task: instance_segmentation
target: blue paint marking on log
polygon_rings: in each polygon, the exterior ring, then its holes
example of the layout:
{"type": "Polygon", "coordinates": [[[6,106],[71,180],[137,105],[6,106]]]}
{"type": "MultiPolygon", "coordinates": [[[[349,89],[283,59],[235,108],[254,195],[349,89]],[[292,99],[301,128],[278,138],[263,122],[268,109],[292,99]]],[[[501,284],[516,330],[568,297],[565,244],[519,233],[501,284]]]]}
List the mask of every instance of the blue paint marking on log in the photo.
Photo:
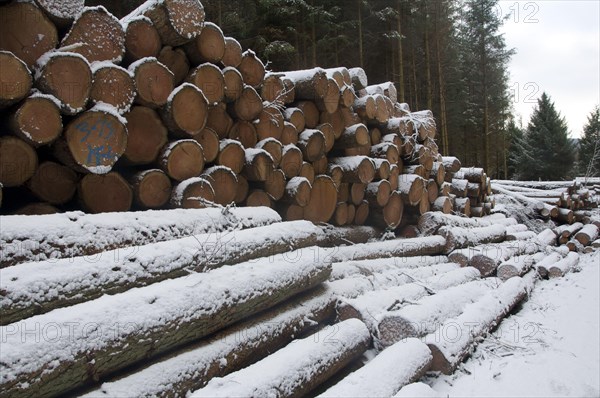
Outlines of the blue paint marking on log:
{"type": "Polygon", "coordinates": [[[115,135],[115,127],[111,120],[103,119],[91,126],[85,121],[78,123],[75,127],[79,132],[83,133],[79,143],[87,142],[91,138],[96,138],[96,141],[100,141],[98,144],[92,145],[88,143],[87,146],[88,153],[86,163],[89,165],[99,165],[104,164],[104,161],[114,161],[117,157],[108,141],[115,135]]]}

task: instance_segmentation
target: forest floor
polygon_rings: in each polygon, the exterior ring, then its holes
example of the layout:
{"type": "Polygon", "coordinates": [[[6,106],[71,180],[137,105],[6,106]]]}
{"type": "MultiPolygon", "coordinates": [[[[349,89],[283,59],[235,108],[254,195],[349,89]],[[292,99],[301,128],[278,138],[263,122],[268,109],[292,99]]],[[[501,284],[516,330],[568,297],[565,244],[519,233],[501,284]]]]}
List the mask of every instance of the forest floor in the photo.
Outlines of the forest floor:
{"type": "Polygon", "coordinates": [[[442,397],[600,397],[600,251],[582,256],[580,264],[581,272],[571,273],[563,278],[539,281],[530,298],[517,313],[503,320],[497,330],[480,344],[471,357],[453,375],[432,377],[424,380],[442,397]]]}

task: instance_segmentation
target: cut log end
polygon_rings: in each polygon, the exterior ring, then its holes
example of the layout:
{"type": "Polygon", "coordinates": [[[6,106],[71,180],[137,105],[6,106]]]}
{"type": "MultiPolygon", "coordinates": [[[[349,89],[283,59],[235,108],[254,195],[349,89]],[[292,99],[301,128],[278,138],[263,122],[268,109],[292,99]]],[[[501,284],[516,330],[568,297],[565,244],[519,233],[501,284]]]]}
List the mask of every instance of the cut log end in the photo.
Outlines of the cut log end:
{"type": "MultiPolygon", "coordinates": [[[[7,51],[0,51],[0,109],[16,103],[28,95],[33,83],[31,75],[27,65],[13,54],[7,51]]],[[[4,48],[0,44],[0,48],[4,48]]],[[[1,36],[5,33],[0,33],[1,36]]]]}
{"type": "Polygon", "coordinates": [[[25,142],[15,137],[6,136],[0,138],[0,184],[5,187],[13,187],[21,185],[34,175],[38,164],[38,159],[36,151],[29,145],[25,142]]]}
{"type": "Polygon", "coordinates": [[[122,176],[115,172],[111,172],[105,175],[99,175],[89,174],[83,177],[78,186],[78,195],[83,207],[88,211],[92,213],[113,212],[121,212],[128,211],[131,207],[133,196],[132,189],[122,176]]]}

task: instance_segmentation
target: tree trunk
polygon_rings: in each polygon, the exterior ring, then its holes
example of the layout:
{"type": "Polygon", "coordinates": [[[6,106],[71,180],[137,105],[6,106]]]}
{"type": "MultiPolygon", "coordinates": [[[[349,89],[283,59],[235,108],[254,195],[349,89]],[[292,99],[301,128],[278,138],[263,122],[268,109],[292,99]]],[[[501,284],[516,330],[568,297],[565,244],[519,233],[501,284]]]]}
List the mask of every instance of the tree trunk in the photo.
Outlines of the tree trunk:
{"type": "Polygon", "coordinates": [[[132,189],[125,179],[119,174],[115,172],[110,173],[103,175],[88,174],[83,177],[78,186],[78,197],[83,207],[90,213],[117,212],[126,212],[131,208],[133,197],[132,189]]]}
{"type": "Polygon", "coordinates": [[[59,52],[46,54],[36,76],[35,86],[44,93],[53,95],[61,102],[61,111],[67,115],[73,115],[83,111],[88,101],[92,85],[92,73],[89,64],[81,57],[72,53],[59,52]]]}
{"type": "Polygon", "coordinates": [[[224,66],[229,67],[237,68],[241,64],[243,51],[241,46],[239,42],[235,38],[229,37],[225,37],[225,51],[223,57],[221,61],[224,66]]]}
{"type": "Polygon", "coordinates": [[[255,52],[248,50],[243,53],[241,61],[238,68],[243,77],[244,83],[254,88],[258,88],[262,83],[264,79],[265,75],[265,67],[261,60],[257,58],[255,52]]]}
{"type": "Polygon", "coordinates": [[[421,177],[417,175],[413,174],[401,174],[398,179],[398,190],[403,196],[404,201],[407,205],[414,206],[418,205],[421,200],[426,189],[426,181],[421,177]]]}
{"type": "Polygon", "coordinates": [[[129,180],[133,190],[133,199],[135,204],[142,209],[159,209],[166,205],[170,200],[172,188],[171,182],[168,176],[160,169],[151,169],[134,174],[129,180]]]}
{"type": "Polygon", "coordinates": [[[222,206],[226,206],[234,202],[238,188],[238,183],[236,175],[230,168],[222,166],[215,166],[205,170],[202,174],[201,177],[207,180],[211,185],[214,191],[214,202],[222,206]]]}
{"type": "Polygon", "coordinates": [[[285,175],[289,179],[295,177],[299,175],[301,171],[303,160],[303,156],[301,150],[292,144],[288,144],[283,147],[280,166],[285,175]]]}
{"type": "Polygon", "coordinates": [[[311,129],[307,129],[299,134],[297,146],[302,151],[304,160],[311,162],[317,161],[321,159],[325,156],[325,137],[320,130],[311,129]]]}
{"type": "Polygon", "coordinates": [[[204,160],[202,147],[197,141],[190,139],[185,139],[171,142],[164,147],[158,157],[158,161],[160,166],[167,175],[177,181],[183,181],[190,178],[198,176],[204,168],[204,160]]]}
{"type": "Polygon", "coordinates": [[[220,27],[210,22],[205,22],[199,35],[193,39],[184,46],[188,58],[193,65],[198,65],[204,62],[209,62],[217,65],[224,57],[226,47],[224,35],[220,27]]]}
{"type": "Polygon", "coordinates": [[[0,51],[0,87],[3,87],[0,91],[0,109],[7,107],[20,101],[28,95],[32,86],[33,81],[29,70],[25,63],[13,54],[6,51],[0,51]]]}
{"type": "Polygon", "coordinates": [[[258,120],[254,121],[258,140],[261,141],[269,138],[280,139],[284,128],[284,116],[278,108],[273,106],[265,106],[259,116],[258,120]]]}
{"type": "Polygon", "coordinates": [[[157,112],[153,109],[141,106],[135,106],[126,115],[128,136],[127,139],[127,146],[123,156],[128,163],[136,165],[143,165],[153,163],[157,158],[160,151],[167,142],[167,130],[157,112]]]}
{"type": "Polygon", "coordinates": [[[36,0],[35,2],[38,7],[43,10],[50,20],[61,30],[65,30],[69,28],[77,16],[84,8],[84,0],[76,0],[73,2],[66,3],[62,1],[52,0],[36,0]]]}
{"type": "Polygon", "coordinates": [[[155,58],[143,58],[130,65],[129,70],[134,77],[135,84],[137,88],[137,95],[135,101],[138,104],[152,108],[159,108],[166,104],[169,97],[174,88],[174,75],[167,67],[162,64],[155,58]]]}
{"type": "Polygon", "coordinates": [[[74,195],[76,190],[79,177],[74,171],[69,168],[51,161],[47,161],[40,164],[31,178],[27,183],[28,187],[39,199],[52,205],[59,205],[67,203],[74,195]]]}
{"type": "Polygon", "coordinates": [[[396,190],[390,194],[388,202],[382,207],[374,206],[376,207],[371,206],[369,221],[373,225],[383,228],[390,229],[394,229],[399,226],[403,216],[404,204],[401,196],[396,190]]]}
{"type": "Polygon", "coordinates": [[[384,207],[389,201],[392,194],[391,187],[389,181],[385,180],[369,183],[366,187],[365,196],[371,207],[384,207]]]}
{"type": "Polygon", "coordinates": [[[215,202],[215,192],[210,182],[206,179],[202,177],[194,177],[183,181],[174,187],[171,197],[170,203],[173,208],[194,209],[202,209],[215,202]]]}
{"type": "Polygon", "coordinates": [[[119,20],[102,8],[89,7],[84,9],[77,17],[73,23],[69,31],[61,42],[61,47],[67,47],[74,52],[83,55],[90,63],[98,61],[109,61],[119,63],[123,58],[125,54],[125,33],[119,20]]]}
{"type": "Polygon", "coordinates": [[[223,72],[215,65],[208,63],[204,63],[191,70],[187,80],[200,89],[208,101],[209,105],[215,105],[221,102],[225,99],[225,82],[223,72]]]}
{"type": "Polygon", "coordinates": [[[445,253],[448,254],[455,250],[490,243],[499,243],[504,241],[506,237],[506,227],[498,225],[492,225],[494,226],[469,228],[451,227],[443,226],[437,232],[437,234],[443,236],[446,240],[445,253]]]}
{"type": "Polygon", "coordinates": [[[47,95],[39,94],[33,94],[22,102],[15,111],[10,114],[8,122],[10,130],[13,134],[26,141],[33,146],[40,146],[50,144],[59,137],[62,132],[63,128],[59,105],[55,98],[47,95]]]}
{"type": "Polygon", "coordinates": [[[127,112],[130,108],[136,96],[136,89],[134,81],[128,71],[116,65],[101,63],[99,67],[92,67],[93,77],[93,81],[90,93],[90,101],[94,104],[102,102],[114,106],[121,114],[127,112]]]}
{"type": "Polygon", "coordinates": [[[337,191],[334,182],[330,177],[323,175],[317,176],[312,184],[312,188],[309,202],[304,209],[304,219],[317,223],[322,222],[328,222],[334,214],[337,203],[337,191]]]}
{"type": "MultiPolygon", "coordinates": [[[[12,2],[0,7],[0,48],[6,52],[10,52],[21,60],[32,70],[36,65],[36,61],[43,55],[57,47],[58,41],[58,34],[55,26],[33,2],[12,2]]],[[[6,79],[10,82],[14,84],[17,80],[6,79]]],[[[5,66],[3,61],[2,67],[4,75],[5,66]]]]}
{"type": "Polygon", "coordinates": [[[229,105],[228,109],[231,115],[243,121],[248,121],[250,122],[258,118],[263,109],[263,104],[261,98],[254,88],[245,84],[240,96],[233,104],[229,105]]]}
{"type": "Polygon", "coordinates": [[[128,21],[124,20],[123,23],[125,31],[125,39],[124,43],[125,51],[125,63],[129,64],[146,57],[158,57],[161,52],[162,43],[158,32],[151,20],[141,16],[132,19],[128,21]]]}
{"type": "Polygon", "coordinates": [[[255,182],[258,181],[266,181],[266,180],[274,168],[273,164],[273,160],[269,154],[269,153],[261,149],[256,149],[252,148],[250,149],[245,149],[245,164],[243,172],[244,177],[249,181],[255,182]]]}
{"type": "Polygon", "coordinates": [[[318,99],[322,98],[327,94],[328,86],[327,73],[321,68],[315,68],[313,69],[287,72],[284,73],[284,77],[292,81],[295,88],[295,96],[297,100],[302,100],[315,101],[318,99]]]}
{"type": "Polygon", "coordinates": [[[311,194],[312,186],[307,178],[301,177],[293,177],[287,182],[281,202],[303,207],[309,204],[311,194]]]}

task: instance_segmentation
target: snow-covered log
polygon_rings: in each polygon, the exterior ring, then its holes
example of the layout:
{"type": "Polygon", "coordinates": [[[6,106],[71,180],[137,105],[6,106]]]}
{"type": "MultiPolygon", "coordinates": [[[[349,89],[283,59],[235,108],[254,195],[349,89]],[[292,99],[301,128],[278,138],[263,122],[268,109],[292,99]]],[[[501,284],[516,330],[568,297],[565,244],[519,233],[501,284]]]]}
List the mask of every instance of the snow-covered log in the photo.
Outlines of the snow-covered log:
{"type": "Polygon", "coordinates": [[[474,303],[484,295],[498,286],[502,282],[494,277],[480,280],[476,280],[448,288],[433,295],[424,297],[412,304],[402,306],[398,309],[386,312],[377,317],[378,343],[385,347],[409,337],[421,337],[433,332],[437,327],[448,319],[455,317],[461,314],[468,305],[474,303]]]}
{"type": "Polygon", "coordinates": [[[400,239],[347,246],[331,249],[331,261],[336,262],[355,260],[362,260],[382,258],[409,256],[437,255],[442,253],[446,244],[446,240],[440,236],[430,236],[410,239],[400,239]]]}
{"type": "Polygon", "coordinates": [[[438,393],[434,390],[428,385],[422,382],[416,382],[403,387],[395,396],[394,394],[393,398],[413,398],[417,397],[424,398],[447,398],[447,396],[442,394],[438,393]]]}
{"type": "Polygon", "coordinates": [[[516,276],[523,276],[537,263],[549,256],[543,252],[532,255],[522,255],[513,257],[503,262],[498,266],[497,273],[498,278],[504,281],[516,276]]]}
{"type": "Polygon", "coordinates": [[[186,393],[203,387],[214,377],[221,377],[243,368],[290,343],[295,336],[302,335],[315,328],[334,315],[335,303],[336,299],[331,290],[324,287],[319,287],[312,291],[297,297],[294,301],[277,306],[257,317],[252,318],[238,325],[228,328],[191,349],[178,352],[170,358],[150,365],[128,376],[102,384],[99,388],[84,396],[90,398],[128,396],[185,396],[186,393]]]}
{"type": "Polygon", "coordinates": [[[492,189],[494,193],[502,194],[513,198],[517,200],[523,204],[530,207],[543,217],[547,218],[550,217],[557,217],[559,213],[558,207],[550,205],[538,200],[526,197],[520,193],[510,191],[500,184],[494,183],[492,189]]]}
{"type": "MultiPolygon", "coordinates": [[[[330,264],[299,252],[292,252],[285,255],[277,255],[257,261],[248,262],[203,273],[191,274],[184,277],[165,281],[116,295],[105,295],[98,299],[30,318],[20,322],[2,326],[0,330],[4,339],[2,351],[0,389],[9,397],[39,396],[55,396],[102,378],[124,368],[204,337],[229,326],[236,322],[272,307],[297,294],[312,288],[326,280],[331,270],[330,264]],[[52,338],[28,338],[30,330],[38,330],[42,326],[52,325],[52,338]],[[289,258],[299,258],[293,263],[289,258]]],[[[366,327],[360,323],[367,335],[366,327]]]]}
{"type": "Polygon", "coordinates": [[[281,396],[286,397],[303,396],[307,394],[354,360],[362,355],[371,343],[371,336],[363,323],[355,319],[351,319],[331,326],[315,334],[294,342],[264,359],[244,369],[221,378],[214,378],[203,389],[190,393],[189,398],[212,397],[222,397],[281,396]]]}
{"type": "Polygon", "coordinates": [[[534,239],[538,236],[537,235],[536,233],[532,231],[522,231],[524,232],[519,232],[507,233],[506,237],[506,241],[513,241],[518,240],[525,241],[529,240],[534,239]]]}
{"type": "Polygon", "coordinates": [[[513,218],[498,217],[497,215],[474,219],[448,214],[444,214],[440,212],[428,212],[421,216],[418,221],[418,226],[421,233],[425,236],[436,234],[439,229],[444,226],[451,227],[469,228],[476,227],[488,227],[492,225],[502,225],[508,227],[512,225],[516,225],[517,221],[513,218]]]}
{"type": "Polygon", "coordinates": [[[513,278],[503,283],[496,289],[490,291],[472,305],[467,306],[458,317],[447,320],[433,332],[426,336],[425,340],[432,352],[433,356],[432,370],[441,372],[445,374],[451,374],[462,361],[471,351],[472,347],[480,337],[492,329],[520,302],[525,299],[533,287],[537,277],[534,273],[529,273],[523,278],[513,278]]]}
{"type": "Polygon", "coordinates": [[[562,260],[565,255],[558,252],[551,252],[546,257],[535,264],[535,268],[537,272],[541,278],[548,278],[548,272],[549,268],[553,266],[556,263],[562,260]]]}
{"type": "Polygon", "coordinates": [[[428,268],[430,266],[438,264],[448,263],[447,257],[441,256],[421,256],[407,257],[385,258],[380,258],[368,260],[348,261],[337,262],[332,264],[332,273],[330,279],[332,281],[349,277],[356,275],[364,275],[368,276],[391,270],[399,270],[428,268]]]}
{"type": "MultiPolygon", "coordinates": [[[[281,221],[281,217],[272,209],[232,208],[227,210],[216,209],[186,210],[181,209],[154,211],[143,213],[120,213],[95,215],[76,212],[42,216],[33,218],[21,216],[3,216],[0,232],[0,242],[2,246],[0,268],[20,263],[83,256],[90,256],[113,249],[130,247],[206,233],[214,233],[263,226],[281,221]]],[[[120,254],[124,256],[135,253],[136,249],[130,248],[120,254]]]]}
{"type": "Polygon", "coordinates": [[[577,252],[571,251],[566,257],[555,263],[548,268],[548,278],[556,278],[561,277],[572,271],[578,265],[580,256],[577,252]]]}
{"type": "Polygon", "coordinates": [[[506,237],[506,227],[499,225],[494,225],[486,227],[465,228],[455,227],[441,227],[436,233],[446,238],[445,254],[448,254],[455,250],[477,245],[489,243],[498,243],[504,241],[506,237]]]}
{"type": "Polygon", "coordinates": [[[584,246],[588,246],[589,245],[598,238],[599,233],[599,229],[596,225],[592,224],[587,224],[578,232],[574,236],[575,239],[584,246]]]}
{"type": "Polygon", "coordinates": [[[407,339],[385,349],[364,366],[349,375],[323,393],[318,397],[389,397],[397,392],[404,386],[420,378],[430,367],[432,356],[428,347],[418,339],[407,339]]]}
{"type": "Polygon", "coordinates": [[[580,222],[577,222],[570,225],[567,224],[557,227],[555,231],[558,235],[559,243],[561,244],[565,244],[578,232],[583,228],[584,224],[580,222]]]}

